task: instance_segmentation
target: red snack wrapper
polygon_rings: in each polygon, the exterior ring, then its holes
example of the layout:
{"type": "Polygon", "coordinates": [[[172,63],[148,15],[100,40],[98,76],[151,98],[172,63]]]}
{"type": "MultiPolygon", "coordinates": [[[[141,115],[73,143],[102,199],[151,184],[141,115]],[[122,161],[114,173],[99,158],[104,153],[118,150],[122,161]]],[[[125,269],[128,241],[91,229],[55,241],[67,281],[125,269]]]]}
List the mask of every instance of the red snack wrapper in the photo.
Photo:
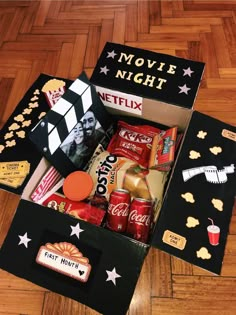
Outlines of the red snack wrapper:
{"type": "Polygon", "coordinates": [[[91,223],[92,224],[100,226],[102,223],[105,213],[105,211],[99,208],[92,206],[91,204],[80,201],[72,201],[60,194],[56,193],[54,193],[48,198],[43,202],[43,205],[58,211],[68,214],[77,218],[91,223]]]}
{"type": "Polygon", "coordinates": [[[110,142],[108,146],[107,151],[117,156],[122,156],[130,159],[136,162],[144,167],[148,167],[151,150],[153,139],[156,134],[160,133],[160,129],[151,126],[145,125],[134,126],[122,121],[118,121],[118,127],[117,131],[110,142]]]}
{"type": "Polygon", "coordinates": [[[174,160],[176,148],[175,146],[176,142],[177,132],[177,127],[174,127],[162,132],[160,134],[156,135],[155,135],[152,146],[149,163],[149,168],[152,168],[160,170],[169,170],[174,160]]]}

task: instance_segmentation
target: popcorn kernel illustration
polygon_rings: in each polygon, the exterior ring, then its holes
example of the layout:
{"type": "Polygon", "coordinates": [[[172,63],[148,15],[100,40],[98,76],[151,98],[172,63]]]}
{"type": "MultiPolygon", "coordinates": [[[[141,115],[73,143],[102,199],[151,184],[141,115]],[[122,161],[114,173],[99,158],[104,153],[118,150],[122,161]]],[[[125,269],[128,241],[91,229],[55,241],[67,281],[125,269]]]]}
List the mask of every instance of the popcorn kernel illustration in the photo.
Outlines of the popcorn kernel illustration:
{"type": "Polygon", "coordinates": [[[222,211],[223,211],[223,204],[222,200],[213,198],[211,201],[213,205],[217,210],[222,211]]]}
{"type": "Polygon", "coordinates": [[[46,114],[46,112],[41,112],[39,116],[38,115],[38,119],[39,119],[43,118],[46,114]]]}
{"type": "Polygon", "coordinates": [[[29,100],[33,101],[38,100],[39,99],[36,95],[29,100]]]}
{"type": "Polygon", "coordinates": [[[214,154],[215,155],[217,155],[222,152],[222,148],[220,147],[215,146],[211,148],[209,148],[210,152],[214,154]]]}
{"type": "Polygon", "coordinates": [[[29,108],[25,108],[23,112],[23,114],[27,114],[27,115],[31,113],[32,111],[33,110],[29,108]]]}
{"type": "Polygon", "coordinates": [[[182,194],[181,193],[181,197],[184,199],[185,199],[186,202],[194,203],[195,201],[192,193],[186,192],[188,193],[182,194]]]}
{"type": "Polygon", "coordinates": [[[22,127],[27,127],[31,125],[31,120],[26,120],[28,121],[24,121],[22,124],[22,127]]]}
{"type": "Polygon", "coordinates": [[[39,95],[40,94],[39,89],[36,89],[33,94],[35,95],[39,95]]]}
{"type": "Polygon", "coordinates": [[[187,226],[189,228],[193,228],[197,226],[198,224],[199,226],[199,220],[194,218],[194,217],[189,216],[187,219],[186,227],[187,226]]]}
{"type": "Polygon", "coordinates": [[[202,156],[201,155],[199,152],[192,150],[189,152],[189,158],[192,159],[197,159],[202,156]]]}
{"type": "Polygon", "coordinates": [[[35,103],[29,103],[29,108],[35,108],[39,107],[39,106],[38,102],[33,102],[35,103]]]}
{"type": "Polygon", "coordinates": [[[4,139],[6,140],[12,138],[14,134],[13,131],[9,131],[11,132],[5,134],[4,139]]]}
{"type": "Polygon", "coordinates": [[[201,139],[205,139],[205,138],[207,134],[207,132],[205,132],[201,130],[201,131],[198,132],[197,137],[201,139]]]}
{"type": "Polygon", "coordinates": [[[20,127],[17,123],[13,123],[11,126],[10,125],[8,129],[11,131],[12,130],[16,130],[20,128],[20,127]]]}
{"type": "Polygon", "coordinates": [[[203,247],[201,247],[196,253],[198,258],[205,259],[203,260],[208,259],[212,258],[211,257],[211,255],[208,251],[207,248],[203,247]]]}
{"type": "Polygon", "coordinates": [[[24,121],[24,116],[21,114],[20,114],[15,117],[14,118],[15,121],[20,122],[24,121]]]}
{"type": "Polygon", "coordinates": [[[6,141],[6,147],[12,147],[16,145],[16,141],[14,140],[10,141],[6,141]]]}
{"type": "Polygon", "coordinates": [[[21,131],[23,130],[16,132],[17,136],[20,138],[25,138],[25,131],[21,131]]]}
{"type": "Polygon", "coordinates": [[[2,153],[5,147],[4,145],[0,145],[0,153],[2,153]]]}

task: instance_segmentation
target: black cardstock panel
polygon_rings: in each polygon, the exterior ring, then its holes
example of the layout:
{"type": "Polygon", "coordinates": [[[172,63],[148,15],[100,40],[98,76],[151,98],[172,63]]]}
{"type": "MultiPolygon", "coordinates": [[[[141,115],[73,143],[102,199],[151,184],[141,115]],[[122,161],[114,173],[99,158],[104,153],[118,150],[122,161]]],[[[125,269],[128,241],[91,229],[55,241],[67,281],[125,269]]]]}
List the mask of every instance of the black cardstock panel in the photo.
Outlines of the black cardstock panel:
{"type": "Polygon", "coordinates": [[[216,166],[218,170],[222,170],[223,168],[232,164],[236,165],[236,143],[232,140],[226,138],[221,135],[223,128],[236,133],[236,128],[205,115],[194,111],[192,116],[171,181],[153,236],[152,245],[183,259],[193,264],[213,272],[220,275],[224,253],[225,246],[233,207],[236,190],[236,172],[227,175],[228,180],[224,183],[218,184],[207,182],[204,174],[196,175],[184,183],[181,171],[188,169],[212,165],[216,166]],[[186,238],[187,241],[185,249],[180,250],[168,245],[162,241],[163,233],[168,230],[186,238]],[[213,219],[215,225],[220,226],[220,236],[219,245],[215,246],[211,245],[208,240],[207,227],[210,223],[209,218],[213,219]],[[196,253],[201,247],[205,247],[211,255],[211,259],[198,259],[196,253]],[[188,216],[191,216],[198,219],[200,224],[193,228],[188,228],[186,224],[188,216]],[[216,210],[211,201],[213,198],[223,200],[223,211],[216,210]],[[186,202],[180,195],[189,192],[193,194],[195,202],[193,203],[186,202]],[[212,154],[208,149],[215,146],[222,147],[222,152],[217,155],[212,154]],[[201,157],[197,159],[190,159],[189,154],[192,149],[200,153],[201,157]],[[196,136],[200,130],[207,132],[205,139],[201,139],[196,136]]]}
{"type": "Polygon", "coordinates": [[[21,200],[9,231],[0,251],[0,267],[5,270],[11,273],[55,292],[71,298],[89,306],[105,315],[122,315],[126,314],[128,308],[140,273],[143,262],[148,250],[148,246],[125,237],[121,235],[76,219],[68,215],[63,214],[49,208],[43,207],[25,200],[21,200]],[[80,282],[46,268],[36,263],[35,259],[41,245],[45,245],[48,242],[69,242],[73,244],[89,259],[92,269],[87,283],[80,282]],[[116,285],[111,281],[107,281],[108,276],[106,270],[112,271],[116,267],[116,272],[122,277],[116,278],[116,285]],[[27,231],[27,235],[31,240],[28,244],[28,249],[23,245],[18,245],[20,240],[18,235],[24,235],[27,231]],[[75,226],[79,223],[82,231],[79,236],[79,240],[75,235],[70,235],[72,230],[70,226],[75,226]]]}
{"type": "MultiPolygon", "coordinates": [[[[55,129],[59,130],[59,135],[64,138],[61,144],[70,133],[65,123],[64,116],[56,115],[54,109],[52,109],[29,134],[29,138],[34,144],[42,155],[65,177],[72,172],[78,170],[78,168],[65,154],[59,146],[52,154],[49,149],[48,126],[52,121],[54,126],[52,133],[55,129]]],[[[84,112],[83,103],[79,94],[74,93],[69,88],[62,97],[69,103],[71,103],[71,107],[75,108],[76,116],[76,124],[84,115],[88,110],[92,111],[105,132],[103,138],[100,139],[100,143],[106,148],[114,132],[114,123],[112,118],[105,108],[94,87],[89,81],[85,73],[84,72],[77,78],[86,84],[91,90],[92,102],[91,106],[84,112]]],[[[90,156],[84,160],[83,164],[79,169],[86,170],[90,156]]]]}
{"type": "MultiPolygon", "coordinates": [[[[0,145],[5,145],[6,141],[9,140],[15,139],[17,145],[10,147],[6,147],[0,154],[0,162],[22,161],[25,160],[30,163],[30,172],[21,186],[17,188],[13,188],[2,184],[0,184],[0,188],[17,194],[21,194],[24,188],[34,171],[42,157],[42,156],[35,147],[29,139],[28,136],[33,126],[37,124],[39,120],[39,115],[43,112],[48,112],[50,108],[47,102],[44,94],[41,90],[45,83],[50,80],[53,79],[63,80],[66,84],[65,88],[70,85],[72,81],[55,77],[50,76],[42,73],[28,90],[11,115],[1,130],[0,135],[0,145]],[[29,107],[29,103],[34,102],[30,100],[35,96],[34,94],[35,90],[39,90],[38,101],[38,107],[32,108],[31,114],[23,114],[25,120],[30,120],[30,125],[27,127],[21,128],[15,131],[24,130],[25,132],[25,138],[21,138],[17,137],[14,130],[14,137],[6,140],[4,138],[7,133],[9,133],[9,128],[12,124],[17,122],[14,118],[23,113],[25,109],[29,107]]],[[[19,122],[18,124],[20,125],[23,123],[19,122]]]]}
{"type": "Polygon", "coordinates": [[[192,108],[199,85],[204,69],[205,64],[203,63],[176,57],[169,55],[158,53],[132,47],[107,42],[100,56],[90,80],[93,84],[127,93],[161,101],[171,104],[178,105],[187,108],[192,108]],[[147,75],[156,77],[156,80],[152,87],[139,83],[134,82],[133,76],[141,72],[145,81],[147,75]],[[126,71],[125,78],[129,78],[132,72],[132,75],[129,80],[118,77],[117,76],[117,70],[126,71]],[[183,86],[185,85],[190,88],[188,95],[180,92],[179,86],[183,86]],[[166,80],[168,81],[162,85],[162,89],[158,89],[155,87],[159,85],[158,78],[166,80]],[[170,65],[176,65],[175,74],[168,73],[170,65]],[[194,72],[190,75],[183,75],[184,73],[183,69],[189,69],[194,72]],[[138,65],[141,59],[145,59],[143,65],[139,66],[135,65],[135,61],[138,65]],[[165,63],[161,71],[156,70],[160,65],[160,63],[165,63]],[[113,59],[109,53],[114,51],[115,54],[113,59]],[[102,70],[105,66],[108,70],[105,74],[102,70]],[[151,65],[155,60],[156,63],[152,68],[151,65]],[[150,60],[150,68],[148,68],[148,60],[150,60]],[[135,56],[129,59],[130,54],[135,56]]]}

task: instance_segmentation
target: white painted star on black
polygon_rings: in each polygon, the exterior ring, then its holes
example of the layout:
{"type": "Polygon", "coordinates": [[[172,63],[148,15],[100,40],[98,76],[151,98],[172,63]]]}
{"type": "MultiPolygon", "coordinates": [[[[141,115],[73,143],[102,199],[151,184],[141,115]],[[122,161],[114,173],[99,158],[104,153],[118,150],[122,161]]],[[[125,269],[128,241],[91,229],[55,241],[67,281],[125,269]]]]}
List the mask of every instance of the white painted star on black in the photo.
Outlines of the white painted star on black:
{"type": "Polygon", "coordinates": [[[106,280],[107,281],[112,281],[115,286],[116,284],[116,278],[122,277],[118,274],[117,274],[115,266],[112,271],[110,271],[106,270],[108,277],[106,280]]]}
{"type": "Polygon", "coordinates": [[[184,93],[187,95],[188,95],[188,91],[192,89],[190,88],[188,88],[185,83],[183,86],[178,86],[180,89],[179,94],[184,93]]]}
{"type": "Polygon", "coordinates": [[[187,76],[191,77],[191,74],[195,72],[194,71],[193,72],[189,66],[187,69],[183,69],[184,73],[183,76],[189,75],[187,76]]]}
{"type": "Polygon", "coordinates": [[[80,224],[78,222],[76,226],[70,226],[72,230],[71,234],[69,235],[71,236],[76,235],[79,240],[80,233],[84,231],[84,230],[80,228],[80,224]]]}
{"type": "Polygon", "coordinates": [[[103,74],[107,75],[107,72],[111,70],[106,67],[108,66],[103,66],[105,67],[100,67],[100,73],[105,73],[103,74]]]}
{"type": "Polygon", "coordinates": [[[111,58],[114,59],[115,55],[117,55],[114,50],[110,52],[107,52],[108,56],[107,54],[107,58],[111,58]]]}
{"type": "Polygon", "coordinates": [[[27,231],[23,236],[19,235],[17,236],[20,238],[20,242],[19,240],[18,246],[20,245],[24,245],[27,249],[28,248],[28,244],[31,240],[32,239],[28,238],[27,231]]]}

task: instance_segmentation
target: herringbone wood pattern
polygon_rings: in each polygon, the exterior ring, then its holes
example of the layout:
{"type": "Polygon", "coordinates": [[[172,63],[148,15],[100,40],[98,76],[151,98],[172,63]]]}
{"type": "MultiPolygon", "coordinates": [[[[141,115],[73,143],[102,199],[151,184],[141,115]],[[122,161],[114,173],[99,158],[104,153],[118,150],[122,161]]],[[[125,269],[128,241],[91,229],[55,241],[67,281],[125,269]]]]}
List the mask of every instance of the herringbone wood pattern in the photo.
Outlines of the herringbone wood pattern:
{"type": "MultiPolygon", "coordinates": [[[[32,0],[30,1],[0,1],[0,124],[4,123],[27,89],[41,72],[73,79],[83,70],[90,76],[105,42],[110,41],[206,62],[206,70],[195,105],[196,109],[229,123],[236,125],[236,1],[204,0],[120,0],[100,1],[80,0],[74,1],[32,0]]],[[[144,264],[136,290],[129,309],[128,315],[178,315],[196,314],[209,315],[234,315],[236,307],[236,209],[234,209],[221,277],[216,277],[209,273],[157,250],[151,249],[144,264]]],[[[55,315],[85,314],[94,315],[98,313],[76,302],[53,293],[0,270],[0,314],[55,315]]],[[[19,197],[0,191],[0,245],[1,245],[11,222],[19,197]]],[[[13,254],[11,259],[16,259],[13,254]]]]}

